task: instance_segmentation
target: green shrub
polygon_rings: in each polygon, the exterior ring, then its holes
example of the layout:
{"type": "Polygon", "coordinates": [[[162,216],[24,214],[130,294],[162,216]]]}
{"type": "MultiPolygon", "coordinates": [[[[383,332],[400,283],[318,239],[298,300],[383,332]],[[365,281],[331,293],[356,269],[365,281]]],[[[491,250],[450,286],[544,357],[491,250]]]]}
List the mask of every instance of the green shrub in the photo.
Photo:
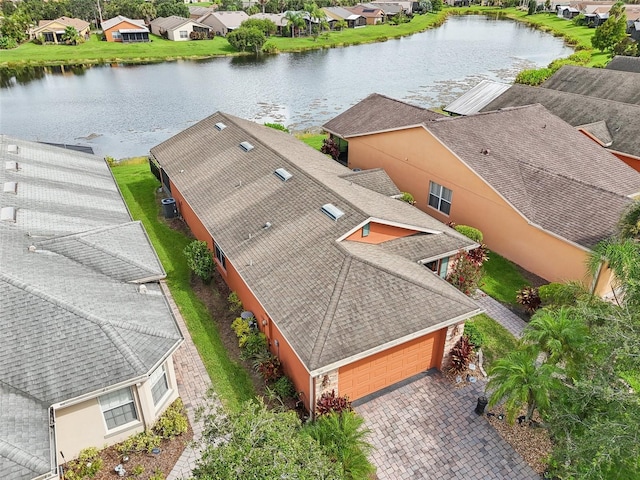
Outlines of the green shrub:
{"type": "Polygon", "coordinates": [[[137,477],[143,474],[144,472],[145,468],[141,465],[139,464],[132,468],[131,473],[134,477],[137,477]]]}
{"type": "Polygon", "coordinates": [[[186,258],[189,267],[193,273],[199,277],[206,283],[210,282],[214,269],[214,264],[213,257],[206,242],[202,241],[194,240],[186,246],[183,252],[186,258]]]}
{"type": "Polygon", "coordinates": [[[583,285],[578,282],[569,282],[565,284],[561,283],[550,283],[539,287],[538,292],[543,305],[544,306],[567,306],[574,305],[578,299],[583,296],[589,295],[589,292],[585,289],[583,285]]]}
{"type": "Polygon", "coordinates": [[[286,376],[283,376],[276,380],[273,384],[272,388],[279,397],[282,398],[294,397],[296,392],[295,387],[292,381],[286,376]]]}
{"type": "Polygon", "coordinates": [[[246,335],[246,339],[241,346],[242,346],[243,350],[241,357],[244,359],[253,359],[257,358],[260,354],[268,350],[268,346],[267,339],[265,334],[261,332],[252,331],[246,335]]]}
{"type": "Polygon", "coordinates": [[[246,338],[250,332],[250,328],[248,323],[244,318],[238,317],[232,322],[231,327],[235,333],[241,343],[240,347],[246,342],[246,338]]]}
{"type": "Polygon", "coordinates": [[[278,53],[278,49],[276,45],[273,43],[268,41],[263,45],[262,50],[262,52],[269,54],[273,54],[278,53]]]}
{"type": "Polygon", "coordinates": [[[471,295],[475,294],[483,275],[482,266],[477,264],[466,252],[461,251],[454,257],[451,269],[447,275],[446,280],[466,295],[471,295]]]}
{"type": "Polygon", "coordinates": [[[144,453],[150,453],[155,448],[160,446],[162,438],[151,431],[144,431],[130,437],[116,446],[116,450],[121,454],[144,453]]]}
{"type": "Polygon", "coordinates": [[[264,123],[264,126],[288,133],[290,133],[289,129],[284,126],[283,124],[277,123],[270,123],[266,122],[268,123],[264,123]]]}
{"type": "Polygon", "coordinates": [[[148,480],[165,480],[165,477],[163,473],[160,469],[156,469],[154,472],[154,474],[150,476],[148,480]]]}
{"type": "Polygon", "coordinates": [[[227,298],[229,305],[229,311],[233,312],[234,313],[239,313],[243,310],[243,306],[236,292],[234,291],[229,294],[227,298]]]}
{"type": "Polygon", "coordinates": [[[70,480],[83,480],[95,477],[102,467],[103,463],[102,459],[100,458],[98,449],[94,447],[90,447],[81,450],[76,460],[68,462],[68,463],[65,469],[65,479],[70,480]]]}
{"type": "Polygon", "coordinates": [[[464,328],[464,335],[468,338],[470,343],[476,348],[480,348],[484,345],[485,341],[484,335],[482,331],[478,328],[475,323],[466,322],[464,328]]]}
{"type": "Polygon", "coordinates": [[[467,237],[477,243],[482,244],[483,240],[483,235],[480,230],[470,226],[464,225],[457,225],[453,228],[463,235],[467,237]]]}
{"type": "Polygon", "coordinates": [[[153,428],[153,432],[162,438],[169,439],[180,435],[186,432],[188,428],[188,421],[185,414],[182,400],[179,398],[171,404],[156,422],[153,428]]]}
{"type": "Polygon", "coordinates": [[[533,86],[539,86],[547,79],[551,76],[553,72],[548,68],[542,68],[538,69],[529,69],[521,71],[516,77],[515,83],[523,84],[533,86]]]}
{"type": "Polygon", "coordinates": [[[414,198],[412,194],[408,192],[402,192],[402,194],[400,198],[401,201],[408,203],[411,205],[413,205],[416,203],[414,198]]]}

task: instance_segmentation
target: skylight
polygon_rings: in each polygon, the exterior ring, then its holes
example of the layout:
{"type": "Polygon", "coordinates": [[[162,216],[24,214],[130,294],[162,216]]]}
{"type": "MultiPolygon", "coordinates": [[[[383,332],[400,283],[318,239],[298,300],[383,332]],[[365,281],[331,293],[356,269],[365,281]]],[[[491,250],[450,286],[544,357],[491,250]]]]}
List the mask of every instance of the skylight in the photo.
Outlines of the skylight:
{"type": "Polygon", "coordinates": [[[275,170],[274,174],[283,181],[285,182],[290,179],[293,175],[285,169],[283,168],[279,168],[275,170]]]}
{"type": "Polygon", "coordinates": [[[6,193],[17,193],[17,182],[6,182],[4,183],[3,192],[6,193]]]}
{"type": "Polygon", "coordinates": [[[8,148],[8,152],[11,153],[17,154],[19,151],[19,149],[17,145],[13,144],[9,144],[7,148],[8,148]]]}
{"type": "Polygon", "coordinates": [[[336,221],[344,215],[344,212],[334,205],[330,203],[326,204],[321,207],[322,212],[324,213],[330,218],[335,221],[336,221]]]}
{"type": "Polygon", "coordinates": [[[220,122],[219,122],[215,124],[215,128],[219,131],[223,131],[222,130],[227,127],[226,126],[224,123],[220,122]]]}
{"type": "Polygon", "coordinates": [[[240,147],[246,152],[247,152],[253,149],[254,147],[252,144],[246,141],[244,141],[240,143],[240,147]]]}
{"type": "Polygon", "coordinates": [[[5,169],[8,170],[18,170],[18,163],[15,161],[6,161],[5,164],[5,169]]]}
{"type": "Polygon", "coordinates": [[[15,222],[16,220],[16,211],[15,207],[2,207],[0,211],[0,221],[7,222],[15,222]]]}

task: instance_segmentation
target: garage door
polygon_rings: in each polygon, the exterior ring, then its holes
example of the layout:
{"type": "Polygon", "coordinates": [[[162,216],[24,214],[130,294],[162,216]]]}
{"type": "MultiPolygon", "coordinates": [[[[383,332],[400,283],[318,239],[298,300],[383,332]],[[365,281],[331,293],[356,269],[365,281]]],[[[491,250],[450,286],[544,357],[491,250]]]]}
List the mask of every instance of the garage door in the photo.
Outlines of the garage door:
{"type": "Polygon", "coordinates": [[[445,329],[414,340],[343,367],[339,368],[338,386],[340,395],[347,395],[351,400],[355,400],[424,371],[438,366],[442,353],[445,329]]]}

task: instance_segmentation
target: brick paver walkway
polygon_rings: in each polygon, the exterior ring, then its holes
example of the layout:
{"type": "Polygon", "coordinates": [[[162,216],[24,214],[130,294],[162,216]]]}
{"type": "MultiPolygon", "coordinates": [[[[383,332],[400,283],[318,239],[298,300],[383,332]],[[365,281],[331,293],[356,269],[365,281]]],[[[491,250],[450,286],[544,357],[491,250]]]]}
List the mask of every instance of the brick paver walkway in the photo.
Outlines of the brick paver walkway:
{"type": "Polygon", "coordinates": [[[483,292],[478,290],[474,299],[486,312],[487,315],[497,321],[513,334],[516,338],[521,338],[523,330],[526,325],[526,322],[500,303],[483,292]]]}
{"type": "Polygon", "coordinates": [[[357,402],[355,410],[365,418],[366,425],[372,432],[368,439],[376,447],[370,458],[377,467],[378,479],[383,480],[424,479],[451,480],[531,480],[540,478],[510,446],[488,423],[485,418],[474,413],[477,397],[483,394],[484,382],[457,389],[439,373],[420,374],[420,376],[393,390],[361,403],[357,402]]]}
{"type": "Polygon", "coordinates": [[[174,355],[174,366],[180,395],[186,408],[188,417],[194,432],[193,446],[189,444],[166,479],[169,480],[178,480],[182,478],[190,478],[192,469],[202,453],[198,447],[202,434],[203,422],[196,422],[195,417],[196,410],[207,403],[206,398],[207,392],[211,386],[211,381],[194,344],[184,321],[175,303],[169,293],[166,283],[162,281],[161,286],[173,311],[185,340],[174,355]]]}

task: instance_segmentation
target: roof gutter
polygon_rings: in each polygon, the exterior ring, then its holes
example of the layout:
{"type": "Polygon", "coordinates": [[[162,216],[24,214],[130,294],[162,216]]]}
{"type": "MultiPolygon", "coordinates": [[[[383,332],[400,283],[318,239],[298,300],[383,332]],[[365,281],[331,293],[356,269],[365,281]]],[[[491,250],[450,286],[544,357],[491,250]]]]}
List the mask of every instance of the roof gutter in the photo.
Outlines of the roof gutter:
{"type": "Polygon", "coordinates": [[[404,336],[382,345],[377,346],[368,350],[311,371],[310,375],[314,377],[320,376],[346,365],[405,343],[410,340],[440,330],[444,328],[461,322],[479,314],[484,313],[483,309],[479,308],[468,313],[463,314],[438,324],[404,336]]]}

